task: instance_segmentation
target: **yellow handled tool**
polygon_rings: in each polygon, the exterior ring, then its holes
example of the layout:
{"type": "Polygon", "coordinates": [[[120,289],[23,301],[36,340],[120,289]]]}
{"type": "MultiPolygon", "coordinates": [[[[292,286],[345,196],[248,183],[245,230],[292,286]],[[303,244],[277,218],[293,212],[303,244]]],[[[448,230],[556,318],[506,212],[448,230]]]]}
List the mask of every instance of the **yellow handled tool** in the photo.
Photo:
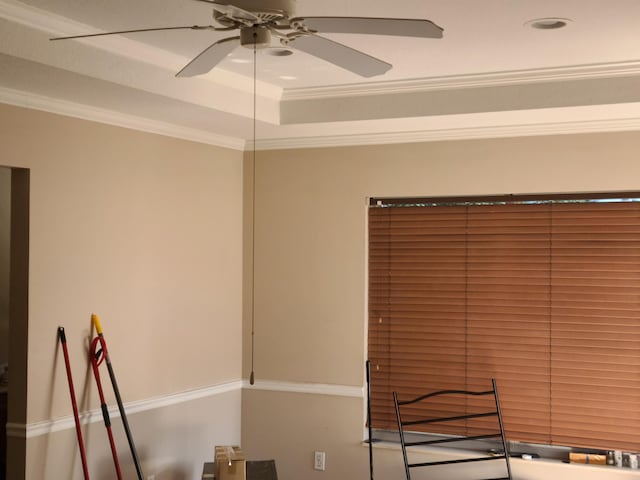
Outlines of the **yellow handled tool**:
{"type": "Polygon", "coordinates": [[[96,314],[92,314],[91,319],[98,335],[93,341],[91,355],[97,359],[102,355],[107,367],[118,406],[134,463],[139,480],[144,480],[144,477],[133,439],[128,422],[116,379],[111,362],[104,337],[102,327],[99,318],[96,314]],[[95,350],[98,343],[100,344],[101,350],[96,352],[95,350]]]}

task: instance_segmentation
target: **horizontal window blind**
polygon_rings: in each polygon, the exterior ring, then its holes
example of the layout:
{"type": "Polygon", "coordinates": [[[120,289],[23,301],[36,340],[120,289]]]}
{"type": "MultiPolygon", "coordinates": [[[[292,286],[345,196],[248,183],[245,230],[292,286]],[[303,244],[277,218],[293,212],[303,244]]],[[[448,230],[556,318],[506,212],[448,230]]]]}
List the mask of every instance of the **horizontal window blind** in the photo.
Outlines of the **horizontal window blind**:
{"type": "MultiPolygon", "coordinates": [[[[562,199],[556,202],[546,198],[523,201],[456,201],[443,204],[431,201],[409,205],[373,205],[369,212],[369,358],[371,362],[372,425],[377,428],[396,428],[391,392],[396,391],[403,400],[434,390],[455,389],[486,390],[492,377],[497,378],[508,439],[525,442],[640,451],[640,359],[639,309],[640,303],[640,203],[621,200],[562,199]]],[[[429,427],[432,433],[477,434],[483,426],[466,424],[440,430],[429,427]]],[[[439,405],[433,415],[459,412],[460,405],[439,405]]]]}

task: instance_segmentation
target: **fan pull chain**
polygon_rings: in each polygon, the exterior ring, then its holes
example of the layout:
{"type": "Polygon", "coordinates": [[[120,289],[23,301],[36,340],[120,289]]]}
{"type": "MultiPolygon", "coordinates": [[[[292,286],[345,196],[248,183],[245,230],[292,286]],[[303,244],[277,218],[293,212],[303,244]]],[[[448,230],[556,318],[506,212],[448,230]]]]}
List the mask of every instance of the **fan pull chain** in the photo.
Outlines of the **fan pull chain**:
{"type": "Polygon", "coordinates": [[[253,127],[252,158],[253,162],[252,173],[252,271],[251,314],[251,362],[250,385],[254,385],[255,381],[254,366],[254,354],[255,350],[254,346],[255,330],[254,332],[255,318],[254,312],[255,304],[255,235],[255,192],[256,154],[256,63],[257,58],[256,51],[256,41],[257,33],[254,27],[253,36],[254,36],[253,51],[253,127]]]}

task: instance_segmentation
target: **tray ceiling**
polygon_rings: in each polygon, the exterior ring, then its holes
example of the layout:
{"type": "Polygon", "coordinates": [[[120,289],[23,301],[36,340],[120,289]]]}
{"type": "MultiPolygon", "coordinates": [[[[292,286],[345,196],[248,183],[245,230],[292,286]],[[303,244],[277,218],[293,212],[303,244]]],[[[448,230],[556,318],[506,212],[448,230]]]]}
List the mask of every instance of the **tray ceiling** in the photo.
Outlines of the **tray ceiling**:
{"type": "MultiPolygon", "coordinates": [[[[639,129],[640,125],[640,37],[637,33],[640,3],[634,0],[499,1],[481,0],[383,2],[378,0],[297,0],[297,15],[426,18],[445,28],[442,40],[339,34],[325,36],[393,64],[393,68],[382,76],[363,78],[297,50],[287,56],[272,55],[282,48],[277,44],[256,54],[256,148],[278,148],[474,137],[639,129]],[[559,30],[531,28],[530,21],[542,18],[562,18],[568,24],[559,30]]],[[[108,2],[79,0],[0,0],[0,101],[241,149],[249,148],[253,134],[253,50],[236,48],[215,70],[196,78],[175,78],[175,73],[207,46],[229,33],[185,30],[143,33],[51,42],[50,37],[135,28],[213,23],[211,6],[192,0],[112,0],[108,2]]]]}

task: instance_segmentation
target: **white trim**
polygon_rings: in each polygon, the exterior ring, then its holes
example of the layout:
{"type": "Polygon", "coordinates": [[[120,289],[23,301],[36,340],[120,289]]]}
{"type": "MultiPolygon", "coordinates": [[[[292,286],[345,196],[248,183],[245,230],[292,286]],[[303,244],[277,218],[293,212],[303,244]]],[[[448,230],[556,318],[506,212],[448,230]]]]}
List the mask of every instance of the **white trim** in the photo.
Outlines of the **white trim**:
{"type": "Polygon", "coordinates": [[[15,23],[19,23],[28,27],[44,31],[51,31],[60,32],[63,28],[68,26],[71,22],[67,19],[51,14],[47,17],[42,10],[25,4],[24,3],[5,0],[0,0],[0,17],[4,18],[15,23]]]}
{"type": "Polygon", "coordinates": [[[640,117],[636,118],[608,119],[531,124],[518,124],[483,127],[468,127],[405,132],[340,135],[317,137],[305,137],[270,139],[257,139],[256,144],[257,150],[266,150],[308,148],[394,144],[454,140],[532,136],[609,132],[632,131],[640,130],[640,117]]]}
{"type": "MultiPolygon", "coordinates": [[[[388,133],[377,132],[365,134],[294,137],[270,139],[257,139],[255,147],[259,150],[353,146],[426,142],[435,141],[546,135],[628,131],[640,130],[640,117],[632,118],[608,119],[530,124],[518,124],[484,127],[469,127],[388,133]]],[[[252,141],[218,135],[194,129],[190,129],[148,119],[37,95],[16,90],[0,87],[0,102],[21,107],[35,109],[155,134],[242,151],[249,151],[252,147],[252,141]]]]}
{"type": "MultiPolygon", "coordinates": [[[[50,12],[26,4],[4,0],[0,0],[0,17],[12,22],[47,33],[55,37],[60,37],[76,35],[86,35],[105,32],[90,26],[50,12]]],[[[113,53],[136,60],[166,68],[167,65],[179,65],[185,62],[185,58],[148,45],[119,36],[101,39],[98,43],[93,37],[79,40],[102,50],[113,53]]]]}
{"type": "Polygon", "coordinates": [[[224,136],[200,130],[187,128],[172,124],[120,113],[109,110],[43,96],[0,86],[0,102],[21,107],[34,109],[100,123],[191,141],[237,150],[244,150],[246,142],[242,139],[224,136]]]}
{"type": "MultiPolygon", "coordinates": [[[[530,136],[629,131],[640,131],[640,116],[627,118],[612,118],[583,121],[545,122],[533,124],[520,124],[514,123],[505,125],[440,129],[427,129],[415,131],[385,132],[376,132],[363,134],[308,136],[267,139],[256,139],[256,150],[335,147],[411,143],[437,141],[530,136]]],[[[149,119],[38,95],[8,88],[0,87],[0,102],[20,107],[29,108],[106,124],[241,151],[251,151],[253,141],[219,135],[200,130],[187,128],[149,119]]]]}
{"type": "MultiPolygon", "coordinates": [[[[246,389],[313,394],[360,398],[364,398],[364,387],[342,385],[283,382],[267,380],[257,381],[254,385],[250,385],[248,380],[238,380],[230,382],[188,391],[127,403],[124,406],[127,415],[162,408],[203,398],[246,389]]],[[[16,438],[32,438],[64,430],[75,428],[75,418],[71,415],[59,418],[32,423],[27,425],[15,423],[6,423],[7,437],[16,438]]],[[[80,414],[80,424],[89,424],[103,421],[102,412],[99,408],[80,414]]],[[[120,416],[117,405],[109,406],[109,415],[112,419],[120,416]]]]}
{"type": "Polygon", "coordinates": [[[313,394],[361,398],[364,398],[364,387],[358,386],[353,386],[329,384],[300,383],[294,382],[284,382],[269,380],[256,381],[252,386],[246,379],[243,384],[243,388],[250,390],[252,389],[259,390],[313,394]]]}
{"type": "MultiPolygon", "coordinates": [[[[229,392],[241,390],[243,383],[240,380],[183,392],[123,404],[127,415],[170,406],[206,397],[218,395],[229,392]]],[[[48,434],[67,429],[75,428],[75,421],[73,415],[32,423],[27,425],[14,423],[7,423],[7,437],[31,438],[48,434]]],[[[98,408],[79,415],[82,424],[102,422],[102,411],[98,408]]],[[[109,407],[109,415],[112,419],[120,416],[117,405],[109,407]]]]}
{"type": "Polygon", "coordinates": [[[437,90],[445,90],[482,87],[497,87],[518,84],[525,84],[582,79],[611,78],[625,76],[634,76],[640,74],[640,60],[635,61],[617,62],[561,67],[554,67],[509,71],[493,72],[478,74],[466,74],[405,80],[395,80],[383,82],[360,83],[351,85],[337,85],[331,86],[291,88],[283,90],[281,101],[382,95],[396,93],[416,93],[437,90]]]}

